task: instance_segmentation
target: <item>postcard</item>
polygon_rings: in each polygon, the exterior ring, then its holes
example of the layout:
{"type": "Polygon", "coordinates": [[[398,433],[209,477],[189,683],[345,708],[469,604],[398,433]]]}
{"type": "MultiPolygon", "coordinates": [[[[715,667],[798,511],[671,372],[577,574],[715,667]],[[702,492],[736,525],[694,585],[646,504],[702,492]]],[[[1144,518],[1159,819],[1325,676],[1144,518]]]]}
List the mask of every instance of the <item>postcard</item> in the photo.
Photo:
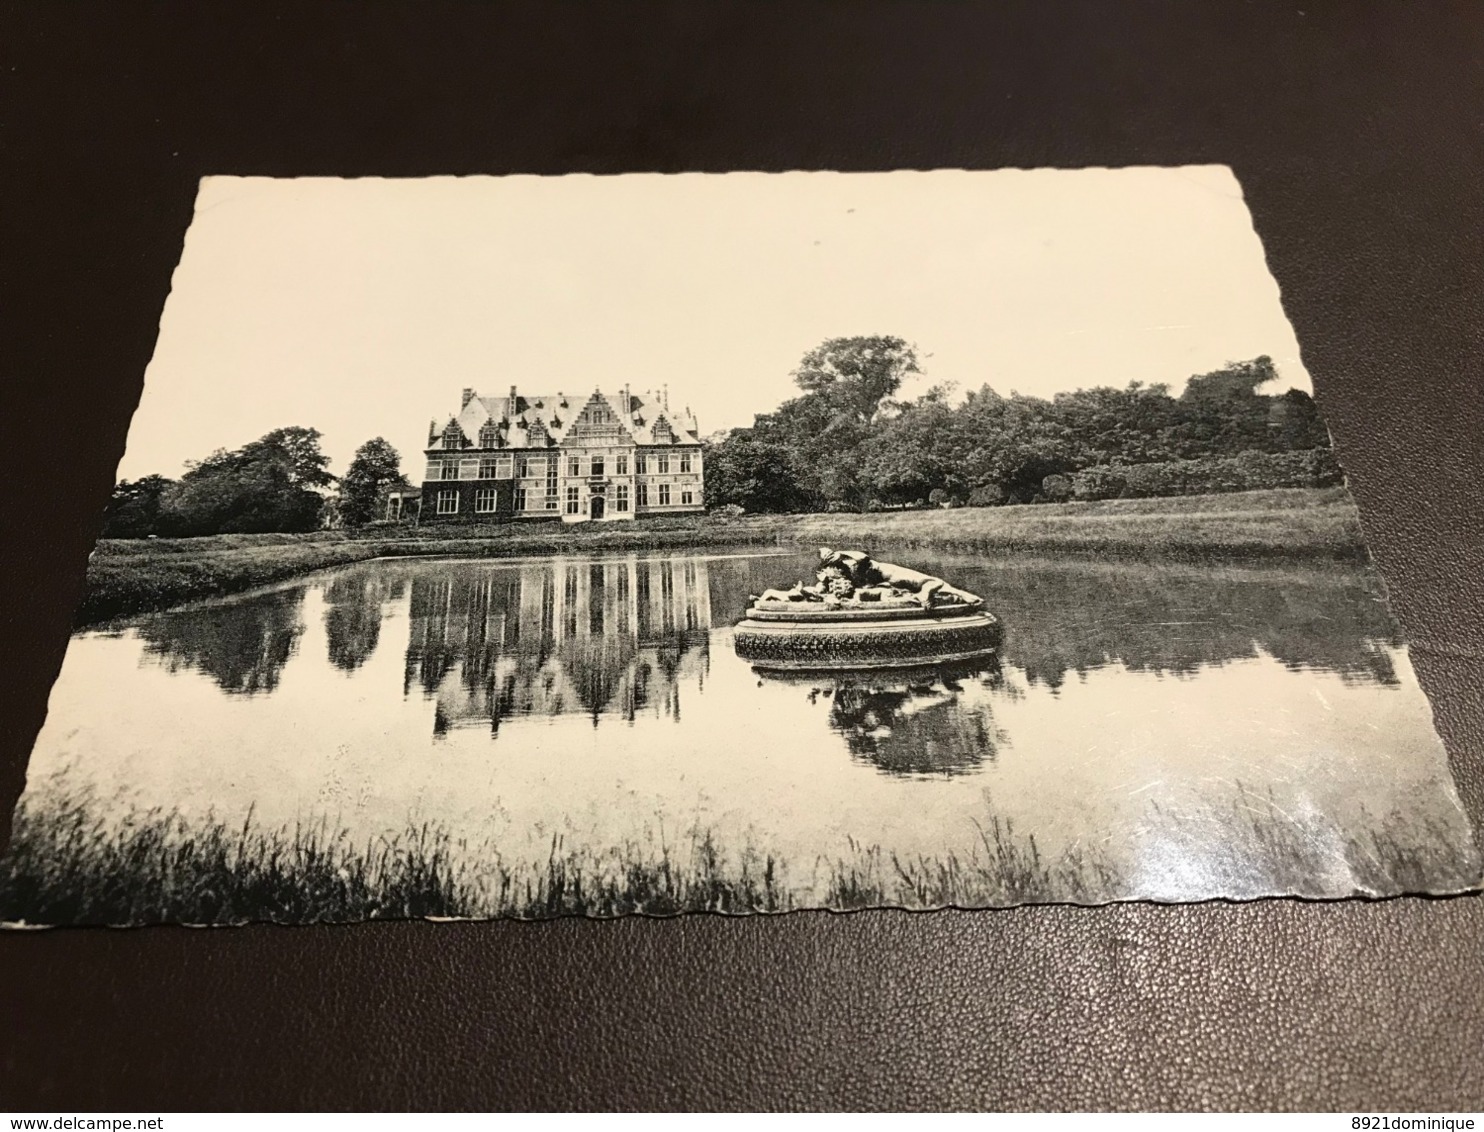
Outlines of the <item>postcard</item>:
{"type": "Polygon", "coordinates": [[[75,625],[0,865],[0,920],[13,927],[728,913],[1456,893],[1479,887],[1484,866],[1251,218],[1230,168],[1177,168],[382,179],[212,177],[203,181],[75,625]]]}

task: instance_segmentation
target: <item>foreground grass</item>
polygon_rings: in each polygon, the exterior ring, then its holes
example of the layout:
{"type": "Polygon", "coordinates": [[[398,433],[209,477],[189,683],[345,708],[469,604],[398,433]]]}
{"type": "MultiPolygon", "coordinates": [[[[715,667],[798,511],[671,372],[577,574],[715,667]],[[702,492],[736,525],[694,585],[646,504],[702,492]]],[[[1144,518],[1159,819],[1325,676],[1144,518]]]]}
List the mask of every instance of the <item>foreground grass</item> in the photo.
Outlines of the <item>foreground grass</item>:
{"type": "Polygon", "coordinates": [[[610,917],[635,913],[663,916],[699,911],[739,914],[824,906],[841,910],[883,906],[1002,905],[1037,899],[1097,899],[1081,878],[1088,865],[1081,855],[1055,863],[1043,861],[1034,839],[1017,840],[1008,823],[992,820],[982,839],[984,852],[908,862],[851,844],[851,858],[816,864],[803,890],[787,885],[780,861],[750,852],[724,854],[709,834],[696,834],[680,847],[646,841],[603,850],[570,850],[554,838],[545,865],[507,864],[488,846],[473,846],[426,822],[361,844],[325,823],[266,830],[250,814],[240,826],[158,809],[128,811],[117,821],[103,821],[95,797],[60,791],[36,801],[29,793],[17,809],[11,844],[0,864],[0,923],[122,925],[150,923],[349,922],[371,919],[610,917]]]}
{"type": "Polygon", "coordinates": [[[729,852],[703,831],[677,847],[651,839],[605,849],[570,849],[554,838],[544,864],[508,863],[489,844],[472,845],[427,822],[361,843],[325,822],[272,829],[248,817],[240,823],[105,803],[58,780],[25,796],[17,809],[10,848],[0,860],[0,922],[40,925],[360,921],[370,919],[611,917],[635,913],[662,916],[701,911],[740,914],[811,908],[978,908],[1037,902],[1099,903],[1120,899],[1192,900],[1289,894],[1316,897],[1464,890],[1479,885],[1479,859],[1466,835],[1438,820],[1392,815],[1379,820],[1363,812],[1353,830],[1298,824],[1269,796],[1238,787],[1225,802],[1212,801],[1197,815],[1167,812],[1152,804],[1129,862],[1109,855],[1114,830],[1100,830],[1053,857],[999,816],[989,816],[968,848],[910,859],[851,841],[839,859],[789,863],[751,850],[729,852]]]}
{"type": "Polygon", "coordinates": [[[865,514],[750,516],[734,519],[705,516],[672,517],[629,524],[573,527],[504,525],[479,528],[454,526],[295,535],[226,535],[190,539],[100,540],[89,562],[86,593],[78,614],[79,625],[241,590],[316,570],[386,556],[434,555],[496,557],[758,545],[807,545],[831,542],[974,553],[1041,553],[1094,555],[1145,560],[1204,560],[1216,558],[1321,558],[1361,561],[1365,556],[1357,514],[1346,489],[1295,489],[1158,499],[865,514]]]}

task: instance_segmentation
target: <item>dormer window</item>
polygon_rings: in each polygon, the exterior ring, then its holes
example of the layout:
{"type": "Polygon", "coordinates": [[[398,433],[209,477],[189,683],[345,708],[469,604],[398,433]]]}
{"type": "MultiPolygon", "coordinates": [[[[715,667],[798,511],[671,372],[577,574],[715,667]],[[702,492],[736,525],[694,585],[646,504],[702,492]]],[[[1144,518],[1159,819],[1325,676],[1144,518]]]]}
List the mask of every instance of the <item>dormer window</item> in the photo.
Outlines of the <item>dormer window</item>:
{"type": "Polygon", "coordinates": [[[487,449],[497,447],[499,443],[499,430],[492,420],[485,423],[479,431],[479,447],[487,449]]]}
{"type": "Polygon", "coordinates": [[[464,439],[463,434],[456,422],[450,422],[443,432],[442,439],[442,447],[447,450],[462,448],[464,439]]]}

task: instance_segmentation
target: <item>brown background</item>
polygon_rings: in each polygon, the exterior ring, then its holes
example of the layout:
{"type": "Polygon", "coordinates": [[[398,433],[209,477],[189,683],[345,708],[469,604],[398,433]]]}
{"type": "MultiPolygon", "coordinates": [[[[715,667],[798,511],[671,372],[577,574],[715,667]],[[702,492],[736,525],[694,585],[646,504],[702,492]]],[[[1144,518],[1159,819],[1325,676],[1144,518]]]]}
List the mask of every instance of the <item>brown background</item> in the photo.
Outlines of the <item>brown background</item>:
{"type": "MultiPolygon", "coordinates": [[[[139,392],[199,175],[216,172],[293,175],[1231,163],[1242,181],[1352,483],[1476,823],[1484,813],[1484,527],[1480,520],[1484,247],[1484,11],[1478,5],[833,3],[556,6],[291,4],[0,5],[0,372],[4,515],[0,585],[6,663],[0,693],[0,811],[9,814],[63,649],[87,554],[139,392]]],[[[983,913],[802,913],[774,919],[303,928],[68,930],[0,937],[0,1108],[764,1106],[1279,1107],[1399,1110],[1484,1107],[1484,901],[1039,908],[983,913]]]]}

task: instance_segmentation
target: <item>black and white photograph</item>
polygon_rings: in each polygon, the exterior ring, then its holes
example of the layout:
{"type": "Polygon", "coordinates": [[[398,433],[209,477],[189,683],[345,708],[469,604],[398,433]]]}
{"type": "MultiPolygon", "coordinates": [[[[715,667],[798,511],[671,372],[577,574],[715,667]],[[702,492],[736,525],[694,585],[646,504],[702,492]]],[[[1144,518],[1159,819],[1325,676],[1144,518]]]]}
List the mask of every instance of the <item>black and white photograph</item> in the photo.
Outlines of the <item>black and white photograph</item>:
{"type": "Polygon", "coordinates": [[[0,865],[0,920],[10,927],[757,913],[1447,894],[1479,888],[1484,866],[1301,356],[1236,175],[1224,165],[1169,167],[384,179],[213,177],[203,179],[70,639],[0,865]]]}

